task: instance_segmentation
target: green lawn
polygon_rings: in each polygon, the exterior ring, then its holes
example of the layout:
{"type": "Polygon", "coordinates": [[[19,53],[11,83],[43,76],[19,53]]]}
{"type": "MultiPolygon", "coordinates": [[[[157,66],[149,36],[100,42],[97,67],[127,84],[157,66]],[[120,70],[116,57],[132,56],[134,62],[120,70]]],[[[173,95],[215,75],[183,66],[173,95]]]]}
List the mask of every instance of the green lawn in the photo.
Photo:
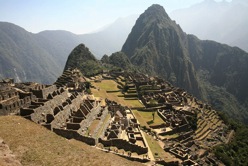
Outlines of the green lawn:
{"type": "Polygon", "coordinates": [[[136,116],[139,121],[140,121],[141,125],[145,125],[146,126],[147,124],[150,125],[159,125],[165,122],[158,116],[157,112],[155,112],[154,117],[154,122],[153,119],[153,112],[148,112],[142,111],[132,110],[133,112],[136,116]],[[146,124],[144,124],[145,122],[146,124]]]}
{"type": "Polygon", "coordinates": [[[140,123],[141,126],[144,126],[149,127],[149,126],[143,117],[140,115],[138,110],[132,110],[133,113],[140,123]]]}
{"type": "Polygon", "coordinates": [[[129,103],[127,104],[133,107],[144,107],[142,103],[141,104],[139,100],[125,100],[126,103],[129,103]]]}
{"type": "Polygon", "coordinates": [[[144,107],[143,104],[140,103],[138,99],[136,100],[126,100],[121,92],[115,92],[107,93],[106,91],[118,90],[117,85],[117,83],[113,80],[104,80],[101,82],[96,82],[98,83],[92,82],[92,85],[96,87],[96,88],[97,89],[91,88],[91,90],[94,95],[94,96],[104,98],[102,99],[108,98],[110,100],[116,101],[118,103],[124,106],[133,107],[144,107]],[[99,91],[97,88],[100,88],[99,91]]]}
{"type": "Polygon", "coordinates": [[[152,152],[154,157],[158,157],[163,158],[165,156],[165,152],[164,151],[160,146],[157,141],[154,140],[151,135],[149,135],[145,133],[144,132],[145,137],[150,148],[152,152]]]}
{"type": "Polygon", "coordinates": [[[144,121],[149,125],[159,125],[163,123],[164,123],[163,119],[162,119],[159,117],[157,112],[155,112],[154,117],[154,122],[153,119],[153,112],[139,111],[138,111],[135,113],[140,115],[139,118],[140,116],[143,120],[144,121]]]}
{"type": "Polygon", "coordinates": [[[111,80],[102,80],[101,82],[93,83],[92,84],[98,87],[101,87],[99,88],[107,91],[110,90],[118,90],[117,85],[117,83],[115,81],[111,80]]]}

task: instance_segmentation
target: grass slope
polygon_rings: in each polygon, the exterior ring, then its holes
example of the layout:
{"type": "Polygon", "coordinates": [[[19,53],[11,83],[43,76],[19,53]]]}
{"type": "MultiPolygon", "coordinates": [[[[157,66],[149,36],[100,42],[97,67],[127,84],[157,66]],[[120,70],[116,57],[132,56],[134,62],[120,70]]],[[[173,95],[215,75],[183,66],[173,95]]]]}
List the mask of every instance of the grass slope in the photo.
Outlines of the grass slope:
{"type": "Polygon", "coordinates": [[[0,135],[10,148],[17,157],[20,162],[24,165],[33,166],[33,165],[37,166],[41,165],[48,166],[61,166],[70,165],[77,166],[81,165],[85,166],[90,165],[98,166],[103,165],[107,166],[108,165],[114,166],[125,165],[143,165],[136,162],[131,162],[113,154],[108,154],[87,145],[78,141],[72,140],[68,140],[64,138],[59,136],[43,127],[21,117],[17,116],[0,116],[0,135]]]}

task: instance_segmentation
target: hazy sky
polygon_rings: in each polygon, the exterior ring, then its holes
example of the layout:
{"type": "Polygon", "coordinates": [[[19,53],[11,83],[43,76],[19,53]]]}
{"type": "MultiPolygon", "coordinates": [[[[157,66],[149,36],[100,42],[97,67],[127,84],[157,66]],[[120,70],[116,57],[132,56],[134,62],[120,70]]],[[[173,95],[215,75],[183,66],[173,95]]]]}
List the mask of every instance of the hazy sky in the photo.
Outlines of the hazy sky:
{"type": "MultiPolygon", "coordinates": [[[[144,12],[147,8],[153,4],[159,4],[163,6],[168,13],[176,9],[188,7],[196,3],[202,2],[204,0],[0,0],[0,21],[4,21],[13,23],[20,26],[24,28],[28,31],[35,33],[45,30],[65,30],[70,31],[77,34],[81,34],[91,32],[96,30],[104,26],[113,22],[120,17],[124,17],[135,14],[140,14],[144,12]]],[[[221,0],[215,0],[218,1],[223,1],[221,0]]]]}

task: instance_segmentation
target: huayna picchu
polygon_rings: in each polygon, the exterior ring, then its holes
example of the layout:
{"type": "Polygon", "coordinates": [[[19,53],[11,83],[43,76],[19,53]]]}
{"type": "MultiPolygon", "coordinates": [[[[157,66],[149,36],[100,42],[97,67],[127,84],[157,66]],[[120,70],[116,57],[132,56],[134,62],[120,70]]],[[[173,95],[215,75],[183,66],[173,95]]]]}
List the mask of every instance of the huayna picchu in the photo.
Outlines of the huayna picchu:
{"type": "MultiPolygon", "coordinates": [[[[105,55],[98,61],[85,45],[81,44],[71,51],[62,74],[52,85],[41,84],[33,82],[15,83],[13,79],[3,79],[0,83],[0,122],[0,137],[10,146],[17,164],[32,165],[170,165],[248,165],[247,139],[248,127],[229,118],[225,113],[229,115],[239,114],[239,117],[232,117],[247,122],[247,108],[247,91],[244,91],[247,81],[248,54],[240,49],[231,47],[211,41],[201,41],[192,35],[188,35],[181,30],[180,26],[169,18],[162,6],[158,5],[152,5],[137,20],[121,51],[109,56],[105,55]]],[[[0,165],[7,162],[0,159],[0,165]]]]}
{"type": "Polygon", "coordinates": [[[129,58],[133,65],[137,66],[142,71],[151,75],[157,75],[167,80],[176,86],[183,88],[206,102],[208,102],[216,108],[224,112],[230,116],[239,120],[245,123],[248,123],[248,112],[247,108],[248,94],[247,88],[248,82],[248,76],[246,72],[248,69],[248,53],[236,47],[232,47],[212,41],[200,40],[193,35],[188,35],[182,31],[180,27],[175,21],[171,20],[161,5],[152,5],[138,18],[122,49],[122,50],[129,58]]]}

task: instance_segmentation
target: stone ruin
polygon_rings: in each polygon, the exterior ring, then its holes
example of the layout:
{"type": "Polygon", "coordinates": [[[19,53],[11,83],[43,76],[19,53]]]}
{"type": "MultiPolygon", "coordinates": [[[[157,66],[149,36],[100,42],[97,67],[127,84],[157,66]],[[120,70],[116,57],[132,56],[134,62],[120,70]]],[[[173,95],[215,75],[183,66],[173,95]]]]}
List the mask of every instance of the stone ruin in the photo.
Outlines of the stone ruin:
{"type": "Polygon", "coordinates": [[[84,94],[83,88],[82,79],[78,78],[80,75],[77,70],[66,70],[53,85],[46,85],[29,82],[25,83],[3,82],[0,83],[0,109],[1,115],[17,114],[23,117],[43,126],[59,135],[69,139],[74,139],[85,142],[90,145],[96,145],[101,142],[104,146],[114,146],[121,149],[139,154],[147,154],[148,149],[142,135],[137,121],[130,110],[112,101],[106,100],[106,105],[102,106],[100,100],[91,95],[84,94]],[[95,122],[98,122],[95,128],[91,129],[95,122]]]}
{"type": "Polygon", "coordinates": [[[143,103],[146,108],[145,111],[156,110],[159,116],[164,122],[163,124],[156,126],[150,126],[151,130],[156,133],[156,137],[158,141],[163,142],[164,146],[163,149],[181,160],[181,164],[185,165],[189,164],[190,165],[216,165],[220,162],[210,153],[210,148],[218,144],[227,142],[227,137],[231,132],[218,115],[216,111],[212,109],[209,105],[204,104],[182,89],[174,87],[169,83],[156,77],[149,77],[143,74],[135,73],[126,73],[121,75],[126,77],[128,85],[132,85],[138,92],[138,98],[143,103]],[[174,137],[168,137],[174,134],[174,137]],[[191,127],[195,125],[195,129],[191,127]]]}
{"type": "Polygon", "coordinates": [[[140,124],[139,124],[129,108],[125,107],[122,106],[113,101],[110,101],[106,99],[106,102],[108,106],[108,108],[112,118],[104,133],[104,137],[99,139],[99,142],[103,144],[105,146],[114,146],[118,148],[119,149],[123,149],[126,151],[134,152],[138,154],[139,155],[143,154],[147,154],[148,150],[148,148],[145,142],[142,134],[140,128],[140,124]]]}
{"type": "MultiPolygon", "coordinates": [[[[113,101],[106,100],[106,106],[101,106],[101,100],[93,96],[84,94],[86,78],[82,77],[80,73],[77,69],[69,69],[64,72],[53,85],[46,85],[35,83],[14,83],[12,79],[7,79],[0,82],[0,115],[16,114],[33,121],[62,136],[68,139],[74,139],[85,142],[90,145],[96,145],[99,143],[106,147],[114,147],[139,154],[147,154],[148,150],[148,146],[145,140],[139,123],[129,108],[120,105],[113,101]]],[[[217,165],[219,161],[212,155],[209,148],[221,143],[228,142],[227,138],[230,131],[224,123],[219,117],[216,111],[211,108],[211,106],[204,104],[182,89],[173,87],[171,84],[157,77],[149,77],[143,74],[119,72],[116,72],[107,77],[108,79],[120,77],[125,78],[130,94],[135,94],[129,96],[138,98],[145,105],[145,111],[155,110],[159,116],[163,121],[163,124],[156,126],[150,126],[150,130],[155,133],[156,140],[161,142],[164,146],[162,148],[180,160],[182,165],[217,165]],[[196,117],[196,122],[191,121],[196,117]],[[192,122],[196,127],[192,128],[192,122]],[[169,136],[176,135],[173,137],[169,136]]]]}
{"type": "Polygon", "coordinates": [[[20,108],[29,106],[30,105],[32,101],[36,99],[35,95],[31,94],[33,93],[29,91],[23,91],[23,90],[18,88],[17,85],[16,85],[12,83],[7,83],[3,81],[1,82],[0,83],[0,115],[18,114],[20,109],[20,108]]]}
{"type": "Polygon", "coordinates": [[[67,78],[64,80],[68,80],[72,81],[63,85],[58,82],[64,79],[58,79],[57,84],[51,85],[46,85],[35,83],[30,82],[24,83],[20,83],[8,82],[4,81],[0,82],[0,115],[4,115],[15,114],[19,115],[34,122],[39,124],[56,133],[69,139],[73,138],[78,140],[83,141],[91,145],[96,145],[96,140],[85,135],[84,136],[84,131],[91,123],[95,119],[99,113],[101,109],[99,105],[99,101],[89,99],[85,96],[83,92],[79,93],[80,85],[79,83],[83,83],[82,78],[77,78],[81,75],[79,73],[76,69],[74,70],[66,70],[60,78],[67,78]]]}
{"type": "Polygon", "coordinates": [[[65,70],[62,75],[58,78],[54,84],[55,85],[59,88],[60,87],[64,87],[68,89],[69,91],[72,90],[81,91],[85,90],[85,85],[86,79],[82,74],[77,68],[73,69],[69,68],[70,69],[65,70]]]}

